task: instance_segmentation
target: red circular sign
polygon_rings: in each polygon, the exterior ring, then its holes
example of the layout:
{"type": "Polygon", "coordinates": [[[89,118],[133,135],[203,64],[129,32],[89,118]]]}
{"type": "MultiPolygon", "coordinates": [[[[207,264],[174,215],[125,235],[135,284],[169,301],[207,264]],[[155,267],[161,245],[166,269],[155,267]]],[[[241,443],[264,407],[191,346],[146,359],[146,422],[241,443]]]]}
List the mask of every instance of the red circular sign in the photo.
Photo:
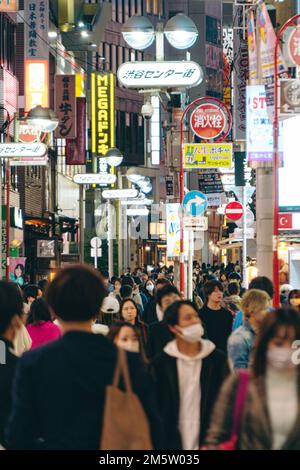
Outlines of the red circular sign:
{"type": "Polygon", "coordinates": [[[34,127],[29,125],[26,123],[20,123],[19,126],[19,136],[18,138],[19,142],[26,143],[33,143],[40,140],[41,131],[34,127]]]}
{"type": "Polygon", "coordinates": [[[300,26],[296,26],[298,27],[294,28],[288,39],[288,49],[291,60],[297,65],[300,66],[300,26]]]}
{"type": "Polygon", "coordinates": [[[196,135],[202,139],[209,140],[215,139],[222,135],[227,130],[228,126],[228,120],[225,114],[223,109],[219,106],[215,104],[211,103],[204,103],[199,106],[195,109],[191,115],[190,122],[191,127],[195,135],[196,135]]]}
{"type": "Polygon", "coordinates": [[[225,208],[225,214],[228,219],[235,221],[239,220],[243,215],[244,214],[244,210],[243,206],[240,202],[236,201],[232,202],[230,202],[225,208]]]}

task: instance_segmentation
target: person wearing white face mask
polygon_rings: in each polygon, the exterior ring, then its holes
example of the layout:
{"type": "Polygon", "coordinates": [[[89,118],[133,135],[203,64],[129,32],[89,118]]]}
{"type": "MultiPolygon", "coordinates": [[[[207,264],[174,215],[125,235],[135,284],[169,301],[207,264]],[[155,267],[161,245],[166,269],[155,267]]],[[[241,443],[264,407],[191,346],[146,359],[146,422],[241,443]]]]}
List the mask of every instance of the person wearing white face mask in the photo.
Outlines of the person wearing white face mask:
{"type": "Polygon", "coordinates": [[[166,345],[163,352],[154,358],[150,366],[153,378],[156,386],[157,400],[162,421],[162,435],[164,436],[163,449],[172,450],[197,450],[204,440],[208,428],[211,412],[223,382],[229,372],[226,356],[222,351],[217,350],[212,342],[203,338],[204,330],[195,305],[191,301],[180,300],[173,303],[166,311],[164,315],[164,320],[175,338],[166,345]]]}
{"type": "Polygon", "coordinates": [[[147,360],[145,355],[143,349],[141,338],[137,329],[132,324],[127,322],[119,321],[112,325],[111,326],[108,333],[107,338],[114,342],[116,346],[125,350],[128,352],[131,352],[140,354],[144,363],[146,364],[147,360]]]}
{"type": "MultiPolygon", "coordinates": [[[[268,314],[264,320],[257,338],[253,366],[249,375],[247,391],[239,424],[237,439],[237,449],[244,450],[300,450],[300,355],[295,341],[300,338],[300,314],[294,309],[279,309],[268,314]]],[[[211,424],[206,440],[207,449],[217,449],[222,442],[226,442],[232,434],[232,419],[236,402],[238,379],[236,375],[232,375],[226,382],[222,389],[212,417],[211,424]]]]}

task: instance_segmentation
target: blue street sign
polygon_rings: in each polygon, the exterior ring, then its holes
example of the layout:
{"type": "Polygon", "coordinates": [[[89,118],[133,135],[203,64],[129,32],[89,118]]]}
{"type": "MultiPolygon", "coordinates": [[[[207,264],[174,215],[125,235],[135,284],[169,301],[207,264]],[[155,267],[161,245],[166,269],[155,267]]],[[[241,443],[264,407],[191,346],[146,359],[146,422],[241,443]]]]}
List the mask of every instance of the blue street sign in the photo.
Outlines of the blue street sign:
{"type": "Polygon", "coordinates": [[[207,197],[202,192],[198,191],[190,191],[184,196],[183,203],[183,207],[185,211],[185,215],[194,217],[203,215],[207,208],[207,197]]]}

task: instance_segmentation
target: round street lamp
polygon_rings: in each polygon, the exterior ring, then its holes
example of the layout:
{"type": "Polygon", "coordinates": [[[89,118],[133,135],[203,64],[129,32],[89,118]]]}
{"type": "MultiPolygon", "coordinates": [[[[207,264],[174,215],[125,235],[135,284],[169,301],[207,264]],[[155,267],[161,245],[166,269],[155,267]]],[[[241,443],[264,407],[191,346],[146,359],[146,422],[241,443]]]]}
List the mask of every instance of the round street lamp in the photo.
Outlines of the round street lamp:
{"type": "Polygon", "coordinates": [[[48,133],[54,131],[57,127],[59,122],[55,115],[55,114],[52,110],[48,108],[44,108],[39,105],[29,111],[25,117],[19,120],[26,120],[28,124],[39,129],[43,132],[48,133]]]}
{"type": "Polygon", "coordinates": [[[105,159],[108,164],[113,167],[117,167],[121,164],[123,160],[123,156],[119,149],[117,148],[110,148],[105,155],[105,159]]]}
{"type": "Polygon", "coordinates": [[[167,23],[164,30],[165,35],[168,41],[174,48],[182,50],[187,49],[193,46],[197,39],[198,35],[198,31],[196,26],[192,19],[181,13],[179,13],[170,19],[167,23]]]}
{"type": "Polygon", "coordinates": [[[149,47],[153,43],[155,36],[154,28],[149,19],[145,17],[135,15],[130,18],[124,25],[122,29],[122,34],[124,39],[130,47],[135,48],[133,49],[143,50],[149,47]]]}

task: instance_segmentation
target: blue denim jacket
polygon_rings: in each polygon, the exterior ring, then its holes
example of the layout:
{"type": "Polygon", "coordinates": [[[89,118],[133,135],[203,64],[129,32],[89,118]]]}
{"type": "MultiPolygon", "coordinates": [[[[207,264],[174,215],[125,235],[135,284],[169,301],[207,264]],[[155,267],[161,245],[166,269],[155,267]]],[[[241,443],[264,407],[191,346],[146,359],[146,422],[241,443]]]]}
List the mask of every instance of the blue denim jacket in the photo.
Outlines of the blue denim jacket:
{"type": "Polygon", "coordinates": [[[250,355],[252,351],[255,338],[256,335],[250,324],[245,320],[242,325],[231,334],[228,340],[228,354],[229,360],[232,365],[234,369],[238,369],[242,368],[244,369],[249,367],[249,363],[250,355]]]}

